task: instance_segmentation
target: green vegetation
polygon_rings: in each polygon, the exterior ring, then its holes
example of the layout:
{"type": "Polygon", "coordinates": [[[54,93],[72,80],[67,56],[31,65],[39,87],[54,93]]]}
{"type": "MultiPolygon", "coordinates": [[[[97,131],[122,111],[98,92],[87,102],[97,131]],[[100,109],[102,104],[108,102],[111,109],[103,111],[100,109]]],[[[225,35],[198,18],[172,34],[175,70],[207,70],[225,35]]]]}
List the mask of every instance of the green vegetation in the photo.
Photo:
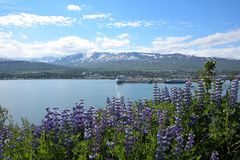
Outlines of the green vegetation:
{"type": "Polygon", "coordinates": [[[167,88],[158,88],[157,84],[153,87],[153,100],[140,100],[133,102],[129,100],[125,102],[124,97],[116,98],[107,98],[107,103],[106,108],[96,109],[92,107],[85,109],[83,99],[74,106],[72,110],[65,110],[61,111],[57,108],[50,109],[46,109],[47,112],[40,125],[31,124],[25,119],[22,120],[22,126],[14,125],[9,116],[8,111],[0,106],[0,159],[48,160],[62,160],[66,159],[81,160],[95,159],[99,160],[104,159],[118,159],[125,160],[146,159],[150,160],[154,159],[158,160],[167,159],[171,160],[175,159],[184,160],[188,159],[193,160],[208,159],[213,160],[224,159],[239,159],[240,155],[240,104],[237,100],[239,87],[239,77],[235,77],[232,81],[227,96],[222,96],[222,84],[221,80],[213,80],[214,75],[215,63],[211,61],[207,62],[203,71],[204,81],[199,81],[194,95],[192,95],[191,88],[191,81],[186,83],[184,89],[176,88],[172,88],[170,92],[167,88]]]}
{"type": "Polygon", "coordinates": [[[133,103],[128,100],[126,104],[123,98],[119,98],[107,99],[107,108],[94,110],[94,108],[85,109],[81,100],[72,110],[59,111],[57,107],[52,110],[47,109],[47,113],[40,125],[31,125],[24,119],[22,127],[16,126],[12,122],[6,123],[8,113],[6,109],[0,108],[1,127],[0,142],[0,157],[7,159],[22,159],[26,160],[37,159],[140,159],[209,159],[238,159],[240,156],[240,125],[239,121],[240,113],[240,104],[236,102],[239,79],[232,80],[230,95],[223,97],[221,95],[221,83],[215,82],[211,96],[204,91],[203,83],[199,81],[196,96],[192,96],[190,91],[191,83],[187,82],[184,89],[173,88],[170,94],[167,89],[159,90],[156,84],[154,88],[154,95],[153,100],[141,100],[133,103]]]}
{"type": "Polygon", "coordinates": [[[210,61],[206,62],[204,66],[204,70],[202,70],[201,75],[202,79],[204,80],[204,84],[205,88],[207,91],[208,93],[211,88],[211,85],[213,81],[214,77],[216,74],[214,70],[215,70],[216,66],[216,62],[214,61],[210,61]]]}

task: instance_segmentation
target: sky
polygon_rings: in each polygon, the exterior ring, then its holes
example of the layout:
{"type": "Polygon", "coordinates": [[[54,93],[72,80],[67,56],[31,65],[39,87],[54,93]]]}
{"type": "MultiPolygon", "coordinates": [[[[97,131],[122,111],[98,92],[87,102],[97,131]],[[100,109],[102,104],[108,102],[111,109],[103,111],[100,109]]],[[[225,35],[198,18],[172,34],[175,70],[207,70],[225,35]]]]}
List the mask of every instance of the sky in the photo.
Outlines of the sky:
{"type": "Polygon", "coordinates": [[[134,51],[165,54],[180,53],[188,55],[230,58],[240,59],[240,0],[43,0],[39,1],[33,0],[0,0],[0,57],[8,58],[27,59],[38,57],[55,56],[59,57],[73,54],[81,52],[89,55],[95,51],[114,52],[129,52],[134,51]]]}

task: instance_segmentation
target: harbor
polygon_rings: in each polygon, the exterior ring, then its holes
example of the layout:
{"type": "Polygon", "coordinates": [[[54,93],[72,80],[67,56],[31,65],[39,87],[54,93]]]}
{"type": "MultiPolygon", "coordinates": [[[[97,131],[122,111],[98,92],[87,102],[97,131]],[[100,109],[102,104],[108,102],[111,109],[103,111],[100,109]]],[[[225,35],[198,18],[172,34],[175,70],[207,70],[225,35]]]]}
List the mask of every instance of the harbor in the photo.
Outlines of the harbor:
{"type": "Polygon", "coordinates": [[[131,77],[126,77],[123,75],[121,75],[116,77],[116,82],[117,84],[130,83],[160,83],[173,84],[177,84],[186,83],[187,79],[169,79],[157,78],[153,78],[139,77],[135,78],[131,77]]]}

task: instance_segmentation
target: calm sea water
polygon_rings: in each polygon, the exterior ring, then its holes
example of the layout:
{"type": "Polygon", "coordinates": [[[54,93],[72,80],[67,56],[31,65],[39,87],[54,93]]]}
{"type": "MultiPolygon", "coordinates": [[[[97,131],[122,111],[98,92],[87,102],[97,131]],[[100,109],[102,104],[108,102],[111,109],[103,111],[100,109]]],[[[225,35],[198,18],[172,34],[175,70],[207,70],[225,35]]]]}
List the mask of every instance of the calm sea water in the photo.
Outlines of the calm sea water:
{"type": "MultiPolygon", "coordinates": [[[[135,100],[146,98],[150,99],[152,96],[153,84],[139,83],[133,84],[129,84],[117,85],[114,80],[0,80],[0,104],[8,109],[13,118],[15,122],[20,122],[21,117],[27,118],[30,122],[39,123],[43,117],[45,113],[45,108],[50,107],[59,107],[60,109],[71,108],[81,99],[84,99],[86,109],[91,105],[96,108],[100,108],[106,106],[106,98],[116,96],[116,97],[123,96],[130,99],[135,100]]],[[[185,84],[165,84],[161,83],[158,87],[162,88],[166,86],[169,88],[176,87],[183,87],[185,84]]],[[[228,81],[224,86],[225,91],[229,84],[229,83],[228,81]]]]}

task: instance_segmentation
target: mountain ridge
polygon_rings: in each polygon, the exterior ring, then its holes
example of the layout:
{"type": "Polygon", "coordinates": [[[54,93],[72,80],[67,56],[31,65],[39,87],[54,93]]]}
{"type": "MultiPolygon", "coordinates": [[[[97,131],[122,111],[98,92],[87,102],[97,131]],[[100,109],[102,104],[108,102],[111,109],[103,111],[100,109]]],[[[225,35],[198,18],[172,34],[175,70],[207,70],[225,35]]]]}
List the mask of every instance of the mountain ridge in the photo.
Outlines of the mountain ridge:
{"type": "Polygon", "coordinates": [[[60,58],[57,59],[57,60],[50,62],[54,64],[69,66],[98,69],[101,70],[178,70],[195,71],[200,70],[205,62],[209,60],[215,60],[217,63],[217,70],[240,70],[240,60],[222,58],[212,57],[201,57],[190,55],[185,55],[180,53],[168,54],[151,53],[139,52],[95,52],[90,56],[83,53],[78,53],[60,58]]]}
{"type": "Polygon", "coordinates": [[[0,72],[16,71],[16,72],[25,70],[29,71],[44,70],[44,71],[51,70],[58,70],[65,69],[71,67],[76,68],[89,69],[95,71],[123,71],[127,70],[138,71],[195,71],[200,71],[206,61],[211,60],[215,60],[217,63],[217,71],[236,71],[240,70],[240,60],[212,57],[199,57],[191,55],[186,55],[178,53],[172,54],[147,53],[145,52],[95,52],[91,55],[84,53],[78,53],[62,57],[49,57],[35,58],[28,61],[13,60],[2,58],[0,58],[0,72]]]}
{"type": "Polygon", "coordinates": [[[68,69],[70,67],[61,66],[54,64],[47,63],[41,62],[24,61],[22,60],[5,60],[1,61],[0,59],[0,73],[8,73],[15,72],[13,73],[28,72],[33,72],[50,71],[56,71],[68,69]]]}

